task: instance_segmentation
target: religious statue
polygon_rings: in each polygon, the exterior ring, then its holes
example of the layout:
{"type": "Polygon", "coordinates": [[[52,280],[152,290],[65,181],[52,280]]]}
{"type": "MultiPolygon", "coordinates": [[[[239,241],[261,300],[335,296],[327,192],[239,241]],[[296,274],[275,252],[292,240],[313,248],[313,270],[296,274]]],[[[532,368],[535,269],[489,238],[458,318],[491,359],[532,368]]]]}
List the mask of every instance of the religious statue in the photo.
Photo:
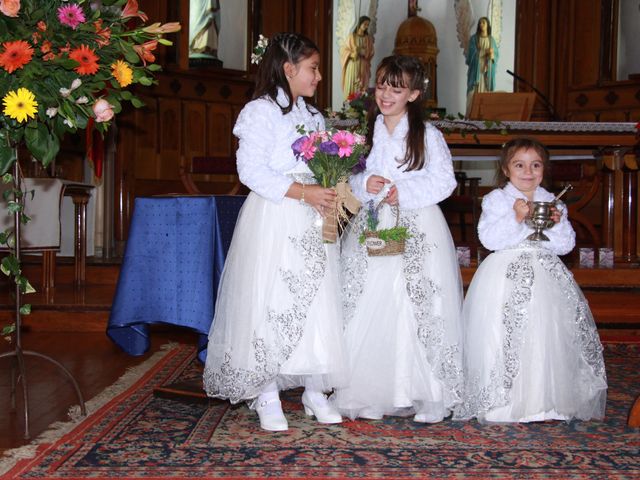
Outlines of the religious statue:
{"type": "Polygon", "coordinates": [[[190,66],[213,66],[222,67],[222,62],[217,56],[218,46],[218,42],[220,31],[220,9],[219,0],[190,0],[189,31],[189,62],[190,66]]]}
{"type": "Polygon", "coordinates": [[[478,22],[477,30],[475,34],[471,36],[465,60],[468,67],[467,82],[467,112],[469,111],[472,101],[474,93],[479,92],[491,92],[495,90],[495,81],[496,65],[498,58],[498,48],[494,39],[491,35],[491,28],[488,17],[481,17],[478,22]]]}
{"type": "Polygon", "coordinates": [[[370,17],[361,15],[353,32],[349,34],[342,49],[341,61],[342,67],[342,87],[345,98],[356,92],[364,91],[368,88],[371,74],[371,60],[374,54],[374,42],[373,37],[368,31],[371,21],[370,17]]]}
{"type": "MultiPolygon", "coordinates": [[[[499,55],[498,45],[500,36],[499,30],[492,35],[491,20],[486,16],[481,17],[477,22],[474,34],[470,35],[473,23],[471,5],[469,0],[456,0],[454,6],[456,13],[458,38],[463,51],[467,68],[467,87],[466,91],[467,99],[466,114],[470,112],[474,94],[478,92],[491,92],[495,90],[496,67],[499,55]]],[[[491,17],[497,20],[501,18],[501,1],[494,0],[490,2],[491,17]]]]}

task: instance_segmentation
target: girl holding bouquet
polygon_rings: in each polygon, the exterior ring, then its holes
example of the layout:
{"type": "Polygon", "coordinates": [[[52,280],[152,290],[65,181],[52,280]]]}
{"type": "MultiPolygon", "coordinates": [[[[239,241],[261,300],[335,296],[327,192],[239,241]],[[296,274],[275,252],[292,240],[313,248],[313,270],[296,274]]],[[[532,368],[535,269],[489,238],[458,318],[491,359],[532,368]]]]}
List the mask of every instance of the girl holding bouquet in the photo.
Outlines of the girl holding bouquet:
{"type": "Polygon", "coordinates": [[[554,195],[540,186],[550,164],[547,149],[536,140],[517,137],[503,146],[498,175],[499,188],[484,197],[478,228],[480,239],[485,248],[496,251],[485,259],[476,272],[468,290],[463,311],[465,330],[465,386],[464,403],[457,408],[454,417],[458,419],[476,418],[482,422],[528,422],[535,421],[604,418],[607,384],[601,345],[596,327],[588,305],[573,277],[558,257],[571,251],[575,243],[575,234],[566,214],[566,207],[559,202],[552,212],[553,226],[543,232],[549,241],[532,241],[526,238],[535,231],[524,221],[530,213],[532,201],[554,201],[554,195]]]}
{"type": "Polygon", "coordinates": [[[338,253],[335,245],[323,244],[318,221],[324,209],[335,204],[335,190],[316,185],[306,163],[295,158],[291,145],[300,136],[296,129],[302,125],[306,131],[324,130],[324,121],[320,112],[306,103],[303,97],[312,97],[321,78],[319,51],[315,44],[301,34],[283,33],[275,36],[268,44],[258,69],[254,97],[241,111],[233,131],[238,138],[237,167],[241,181],[251,189],[239,215],[218,292],[215,315],[209,337],[208,351],[203,380],[208,396],[229,399],[233,404],[247,399],[258,414],[262,429],[273,431],[287,430],[288,426],[279,397],[280,390],[304,386],[302,401],[306,412],[322,423],[340,423],[342,417],[329,403],[324,393],[345,383],[346,357],[343,350],[342,319],[339,303],[338,253]]]}
{"type": "Polygon", "coordinates": [[[396,209],[400,209],[398,222],[408,233],[404,254],[391,256],[368,256],[366,247],[359,239],[368,222],[369,212],[364,207],[350,225],[344,238],[341,262],[346,341],[351,373],[350,386],[336,390],[334,403],[341,412],[351,418],[381,419],[385,415],[413,416],[416,422],[429,423],[442,421],[460,400],[461,379],[461,315],[462,295],[461,280],[454,243],[438,203],[449,196],[456,186],[450,152],[439,130],[423,121],[421,103],[426,74],[419,60],[408,56],[389,56],[382,61],[376,72],[375,103],[374,115],[370,115],[372,147],[364,172],[351,177],[350,184],[355,195],[366,205],[369,201],[377,211],[379,228],[390,228],[396,224],[396,209]]]}

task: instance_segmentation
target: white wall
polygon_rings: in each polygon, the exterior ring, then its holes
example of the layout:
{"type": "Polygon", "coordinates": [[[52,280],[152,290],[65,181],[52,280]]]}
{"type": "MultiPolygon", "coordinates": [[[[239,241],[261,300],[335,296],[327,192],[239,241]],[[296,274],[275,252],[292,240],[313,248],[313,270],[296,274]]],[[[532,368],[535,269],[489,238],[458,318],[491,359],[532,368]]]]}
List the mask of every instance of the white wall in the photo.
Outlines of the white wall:
{"type": "MultiPolygon", "coordinates": [[[[439,52],[437,59],[438,65],[438,105],[454,115],[466,110],[466,74],[467,70],[461,48],[456,35],[456,19],[452,0],[418,0],[418,5],[421,10],[418,14],[432,23],[436,29],[439,52]]],[[[374,39],[375,53],[372,63],[372,83],[376,66],[385,57],[392,54],[397,30],[400,25],[407,17],[407,0],[378,0],[377,28],[374,39]]],[[[502,40],[499,49],[500,56],[497,67],[496,90],[513,91],[513,78],[506,73],[506,69],[513,70],[514,60],[515,26],[515,0],[503,0],[502,40]]],[[[339,48],[334,34],[332,69],[332,107],[337,110],[341,107],[343,100],[341,85],[341,73],[339,48]]],[[[488,0],[471,0],[475,19],[487,15],[488,0]]],[[[362,5],[360,15],[368,14],[368,0],[356,1],[362,5]]],[[[338,0],[334,0],[334,32],[337,16],[338,0]]]]}

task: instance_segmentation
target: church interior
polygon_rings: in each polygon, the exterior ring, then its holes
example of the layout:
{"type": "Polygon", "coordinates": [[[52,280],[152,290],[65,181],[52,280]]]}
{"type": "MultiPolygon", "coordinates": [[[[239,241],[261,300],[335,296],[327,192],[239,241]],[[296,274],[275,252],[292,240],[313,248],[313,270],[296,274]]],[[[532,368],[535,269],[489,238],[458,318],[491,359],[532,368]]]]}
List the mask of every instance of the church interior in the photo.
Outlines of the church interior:
{"type": "MultiPolygon", "coordinates": [[[[640,152],[640,52],[631,32],[640,19],[639,3],[629,0],[476,0],[464,1],[326,0],[246,0],[207,2],[180,0],[138,0],[150,23],[181,22],[182,30],[166,36],[173,44],[158,46],[156,84],[134,90],[144,105],[140,109],[125,105],[103,137],[81,133],[64,139],[55,162],[46,169],[23,154],[19,160],[27,181],[57,187],[43,198],[59,199],[58,209],[49,214],[56,230],[29,232],[35,246],[22,250],[22,271],[36,291],[23,297],[32,310],[21,318],[21,340],[26,350],[43,353],[61,363],[76,380],[85,400],[92,398],[170,341],[197,345],[203,333],[170,318],[176,312],[125,333],[106,333],[114,316],[134,306],[115,305],[114,299],[129,288],[134,303],[163,302],[160,296],[170,287],[197,303],[200,290],[216,287],[189,276],[204,275],[197,255],[211,246],[183,243],[207,228],[227,249],[237,214],[248,189],[239,182],[235,157],[238,141],[231,132],[242,107],[252,99],[256,68],[250,57],[261,34],[268,38],[283,31],[300,32],[319,45],[322,79],[312,102],[339,124],[356,90],[346,90],[342,52],[358,16],[368,16],[372,51],[366,62],[371,76],[381,58],[396,53],[419,57],[428,76],[425,118],[440,128],[451,151],[458,185],[452,196],[440,204],[453,235],[465,288],[488,251],[478,242],[477,227],[483,197],[495,187],[493,173],[503,143],[517,136],[535,137],[549,148],[553,168],[548,190],[558,193],[570,185],[564,197],[576,236],[576,248],[562,258],[587,298],[603,342],[640,344],[640,222],[638,159],[640,152]],[[469,97],[461,24],[487,15],[499,38],[495,85],[469,97]],[[200,38],[189,29],[203,18],[193,13],[203,3],[217,6],[205,28],[215,27],[215,46],[196,47],[200,38]],[[141,265],[126,265],[126,254],[136,248],[142,249],[149,260],[160,262],[157,270],[141,265]],[[144,210],[157,235],[136,237],[144,210]],[[208,215],[208,198],[214,198],[218,209],[212,224],[204,224],[197,215],[208,215]],[[124,273],[139,269],[136,282],[120,285],[124,273]],[[174,213],[183,223],[166,225],[174,213]],[[128,341],[132,349],[125,352],[119,343],[128,341]],[[179,214],[167,210],[168,201],[179,214]],[[53,233],[53,242],[42,238],[53,233]]],[[[66,420],[68,406],[78,402],[76,393],[58,369],[28,357],[29,415],[24,414],[26,395],[16,405],[8,359],[2,358],[0,452],[26,445],[57,421],[66,420]]],[[[16,313],[13,280],[5,278],[0,293],[1,326],[13,323],[16,313]]],[[[626,389],[637,402],[628,402],[628,424],[640,428],[640,390],[637,371],[626,389]]],[[[0,355],[15,348],[9,334],[0,344],[0,355]]],[[[357,90],[365,93],[375,80],[369,78],[357,90]]]]}

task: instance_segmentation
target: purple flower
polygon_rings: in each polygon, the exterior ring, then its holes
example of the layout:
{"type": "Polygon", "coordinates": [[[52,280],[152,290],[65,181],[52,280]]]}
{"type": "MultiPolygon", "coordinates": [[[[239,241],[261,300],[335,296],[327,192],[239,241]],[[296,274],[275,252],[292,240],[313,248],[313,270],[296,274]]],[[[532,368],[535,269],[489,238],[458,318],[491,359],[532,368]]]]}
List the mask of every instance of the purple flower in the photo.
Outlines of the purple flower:
{"type": "Polygon", "coordinates": [[[330,155],[334,155],[338,154],[340,148],[338,144],[332,141],[327,141],[320,143],[319,148],[319,150],[322,152],[330,155]]]}
{"type": "Polygon", "coordinates": [[[364,155],[360,155],[358,162],[352,169],[352,174],[357,174],[365,170],[366,168],[366,159],[364,155]]]}

